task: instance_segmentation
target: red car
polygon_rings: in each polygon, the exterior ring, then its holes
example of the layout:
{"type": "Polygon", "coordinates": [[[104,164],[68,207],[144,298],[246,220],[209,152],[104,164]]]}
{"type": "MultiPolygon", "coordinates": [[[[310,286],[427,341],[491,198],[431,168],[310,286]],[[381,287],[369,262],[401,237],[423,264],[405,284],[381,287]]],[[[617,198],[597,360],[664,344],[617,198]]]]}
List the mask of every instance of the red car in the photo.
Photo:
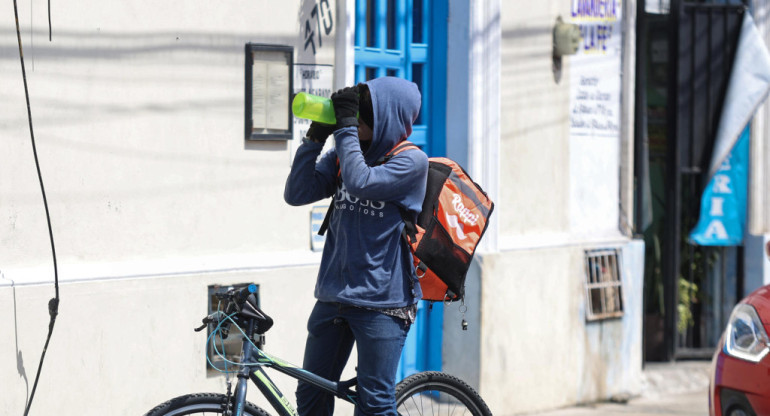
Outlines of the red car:
{"type": "Polygon", "coordinates": [[[770,284],[755,291],[743,300],[734,308],[712,361],[709,394],[709,407],[711,416],[761,416],[770,415],[770,337],[770,284]]]}

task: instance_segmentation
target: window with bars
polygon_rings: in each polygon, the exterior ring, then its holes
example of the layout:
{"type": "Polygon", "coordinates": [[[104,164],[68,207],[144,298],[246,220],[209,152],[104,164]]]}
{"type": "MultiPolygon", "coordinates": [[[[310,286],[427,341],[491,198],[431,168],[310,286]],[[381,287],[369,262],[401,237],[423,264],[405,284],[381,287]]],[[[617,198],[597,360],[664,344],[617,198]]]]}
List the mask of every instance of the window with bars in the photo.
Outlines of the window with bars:
{"type": "Polygon", "coordinates": [[[591,321],[622,317],[624,308],[622,285],[622,257],[618,248],[610,248],[606,249],[585,250],[586,306],[586,320],[591,321]]]}

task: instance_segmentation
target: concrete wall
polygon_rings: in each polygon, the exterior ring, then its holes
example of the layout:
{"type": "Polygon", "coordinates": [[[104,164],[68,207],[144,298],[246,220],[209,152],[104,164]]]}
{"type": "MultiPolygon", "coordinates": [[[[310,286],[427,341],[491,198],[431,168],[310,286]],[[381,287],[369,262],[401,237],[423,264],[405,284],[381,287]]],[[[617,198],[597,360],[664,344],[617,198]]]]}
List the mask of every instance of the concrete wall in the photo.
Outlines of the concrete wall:
{"type": "MultiPolygon", "coordinates": [[[[770,104],[766,102],[757,110],[752,125],[752,131],[750,149],[750,168],[749,191],[748,228],[745,244],[745,295],[757,288],[770,283],[770,253],[766,253],[766,245],[770,238],[770,210],[766,208],[770,205],[770,146],[767,141],[770,136],[770,104]]],[[[756,25],[767,46],[770,47],[770,3],[766,0],[754,0],[751,11],[756,25]]]]}
{"type": "MultiPolygon", "coordinates": [[[[750,166],[749,197],[749,214],[748,229],[750,233],[755,235],[770,234],[770,212],[767,208],[770,204],[770,145],[768,145],[768,137],[770,137],[770,104],[766,101],[756,112],[752,125],[752,132],[750,150],[751,157],[750,166]]],[[[756,0],[752,2],[753,7],[751,11],[756,25],[765,42],[766,46],[770,48],[770,2],[766,0],[756,0]]]]}
{"type": "Polygon", "coordinates": [[[622,250],[624,274],[622,282],[625,312],[623,318],[592,322],[586,322],[585,278],[583,250],[591,246],[556,247],[540,249],[510,251],[484,257],[482,264],[484,278],[481,285],[483,302],[481,310],[480,392],[495,414],[515,414],[609,399],[617,395],[635,395],[641,392],[642,351],[642,325],[643,243],[635,241],[630,243],[617,243],[622,250]]]}
{"type": "MultiPolygon", "coordinates": [[[[266,350],[300,364],[319,254],[309,252],[309,207],[291,208],[282,202],[283,183],[289,170],[291,146],[284,142],[245,143],[243,139],[243,44],[252,42],[294,45],[296,63],[350,63],[349,27],[345,39],[323,38],[315,56],[306,47],[305,24],[316,2],[305,0],[280,3],[260,0],[212,4],[160,5],[145,1],[108,5],[90,1],[53,13],[53,43],[47,42],[45,8],[20,4],[20,22],[34,22],[22,31],[38,149],[49,198],[60,266],[62,306],[32,413],[103,413],[140,414],[159,402],[188,391],[222,391],[222,378],[206,376],[203,353],[204,336],[190,331],[206,312],[206,286],[216,283],[258,282],[264,309],[276,318],[276,327],[269,332],[266,350]]],[[[606,398],[621,390],[635,392],[641,361],[639,286],[642,262],[628,263],[639,249],[618,231],[621,179],[631,168],[619,154],[627,143],[616,142],[587,151],[568,139],[569,59],[558,84],[551,69],[551,31],[557,16],[569,16],[569,1],[499,2],[452,0],[450,8],[447,148],[492,195],[497,205],[493,226],[468,278],[468,332],[459,330],[460,315],[453,306],[446,311],[444,367],[478,387],[495,414],[541,409],[606,398]],[[626,315],[623,319],[587,325],[583,315],[583,248],[597,246],[623,247],[626,260],[626,315]],[[588,212],[574,193],[577,185],[595,187],[610,198],[588,212]],[[598,158],[602,171],[583,170],[598,158]]],[[[0,24],[0,79],[5,88],[0,108],[0,316],[14,317],[0,322],[0,368],[6,394],[0,395],[0,414],[19,414],[32,383],[48,320],[45,304],[53,296],[50,247],[32,158],[13,20],[7,16],[0,24]]],[[[351,18],[351,2],[330,3],[336,29],[351,18]]],[[[293,401],[293,383],[278,374],[274,380],[293,401]]],[[[350,79],[350,72],[336,68],[336,83],[350,79]]],[[[248,398],[263,404],[253,392],[248,398]]],[[[352,413],[343,405],[340,414],[352,413]]]]}
{"type": "MultiPolygon", "coordinates": [[[[33,32],[26,24],[22,33],[35,132],[42,172],[46,183],[61,264],[197,257],[208,255],[292,250],[308,248],[308,208],[290,208],[282,202],[283,186],[290,164],[287,142],[244,143],[244,43],[253,42],[295,45],[297,62],[333,62],[334,38],[326,39],[315,58],[306,55],[302,22],[308,17],[297,0],[276,8],[267,1],[241,1],[220,5],[197,2],[165,6],[152,2],[109,5],[91,1],[53,12],[53,42],[48,43],[44,7],[35,8],[33,32]]],[[[3,33],[0,66],[4,88],[0,108],[0,129],[3,134],[0,169],[0,219],[0,233],[5,250],[0,250],[0,270],[47,263],[50,257],[40,195],[32,157],[13,17],[7,13],[0,26],[3,33]]],[[[20,10],[20,22],[30,22],[29,4],[20,10]]]]}
{"type": "MultiPolygon", "coordinates": [[[[501,58],[500,85],[499,193],[493,221],[499,221],[499,250],[480,254],[476,271],[470,272],[469,285],[478,289],[480,304],[478,315],[468,313],[480,323],[476,332],[466,335],[453,328],[457,320],[445,324],[445,342],[461,344],[445,348],[445,367],[475,381],[494,414],[513,414],[611,398],[614,394],[639,394],[642,359],[641,347],[643,244],[630,241],[621,231],[623,211],[629,212],[628,183],[633,171],[629,150],[634,148],[631,129],[623,128],[619,138],[570,138],[570,58],[565,56],[561,74],[554,75],[551,49],[553,27],[558,16],[570,20],[570,2],[546,1],[529,3],[501,2],[499,17],[501,58]],[[589,323],[585,320],[584,249],[600,247],[622,247],[626,274],[623,281],[625,315],[620,319],[589,323]],[[457,364],[462,341],[477,336],[478,344],[465,348],[471,360],[478,356],[479,366],[457,364]]],[[[621,118],[627,123],[634,110],[629,99],[634,73],[625,72],[621,118]]],[[[634,2],[623,2],[630,15],[627,22],[633,32],[634,2]]],[[[624,52],[623,67],[632,68],[633,53],[624,52]]],[[[495,17],[490,17],[489,26],[494,26],[495,17]]]]}
{"type": "MultiPolygon", "coordinates": [[[[744,242],[744,292],[739,297],[747,295],[757,288],[770,283],[770,255],[765,253],[765,245],[770,238],[770,212],[767,208],[770,204],[770,146],[767,141],[770,136],[770,105],[766,100],[757,110],[752,121],[750,149],[747,233],[744,242]]],[[[770,47],[770,2],[766,0],[753,0],[750,11],[759,32],[765,42],[766,47],[770,47]]]]}
{"type": "Polygon", "coordinates": [[[528,2],[525,8],[515,2],[503,2],[501,9],[501,129],[500,138],[501,180],[499,205],[503,214],[496,218],[500,223],[501,245],[508,239],[526,236],[567,232],[569,228],[570,151],[569,132],[569,85],[566,71],[560,83],[556,83],[552,69],[552,30],[557,16],[568,17],[570,3],[563,1],[528,2]]]}
{"type": "Polygon", "coordinates": [[[755,290],[765,285],[770,284],[770,253],[768,249],[770,242],[770,235],[762,235],[758,236],[747,234],[744,243],[744,268],[745,272],[744,281],[744,293],[738,295],[741,298],[746,296],[755,290]]]}
{"type": "MultiPolygon", "coordinates": [[[[291,208],[282,201],[283,185],[290,166],[290,145],[285,142],[244,142],[244,43],[253,42],[295,46],[295,62],[333,64],[335,37],[314,38],[316,55],[306,46],[305,22],[310,18],[315,1],[274,2],[261,0],[218,4],[199,1],[170,4],[145,1],[123,3],[81,2],[72,5],[52,4],[53,42],[48,42],[46,4],[19,2],[19,15],[37,148],[50,206],[61,281],[61,307],[31,414],[142,414],[156,404],[184,392],[224,391],[222,377],[207,377],[203,350],[205,335],[191,331],[207,311],[207,285],[254,282],[261,285],[262,304],[277,320],[268,337],[267,350],[300,364],[319,256],[309,252],[309,207],[291,208]]],[[[43,207],[32,157],[14,17],[9,10],[0,21],[0,84],[4,85],[0,102],[0,314],[0,386],[0,415],[21,415],[33,382],[48,323],[47,302],[53,295],[53,270],[43,207]]],[[[293,401],[294,386],[280,375],[275,379],[293,401]]],[[[328,2],[336,23],[336,3],[328,2]]]]}
{"type": "MultiPolygon", "coordinates": [[[[262,307],[275,318],[275,325],[267,334],[265,350],[294,363],[301,364],[306,334],[303,324],[313,305],[312,291],[302,289],[312,287],[317,267],[307,267],[225,272],[200,275],[157,276],[105,281],[62,284],[60,311],[30,414],[142,415],[156,405],[178,395],[195,392],[225,392],[224,377],[206,372],[205,349],[206,333],[192,331],[207,313],[207,285],[252,282],[259,284],[262,307]]],[[[0,415],[18,415],[23,413],[25,400],[32,387],[46,333],[48,318],[45,305],[51,295],[48,286],[0,286],[0,316],[0,333],[5,334],[0,345],[0,372],[3,382],[3,393],[0,397],[0,415]]],[[[277,374],[273,380],[293,402],[296,382],[277,374]]],[[[270,409],[252,385],[249,400],[270,409]]],[[[342,408],[342,414],[352,414],[352,409],[342,408]]]]}

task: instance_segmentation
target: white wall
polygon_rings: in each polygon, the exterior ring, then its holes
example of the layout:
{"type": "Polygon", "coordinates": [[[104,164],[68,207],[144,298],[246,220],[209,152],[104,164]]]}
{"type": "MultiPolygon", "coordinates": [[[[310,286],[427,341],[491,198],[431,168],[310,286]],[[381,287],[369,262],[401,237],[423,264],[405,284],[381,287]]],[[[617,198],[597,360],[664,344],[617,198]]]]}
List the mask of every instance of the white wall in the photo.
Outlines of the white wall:
{"type": "Polygon", "coordinates": [[[552,30],[557,16],[568,16],[570,2],[562,1],[528,2],[526,8],[517,3],[503,2],[501,9],[501,124],[500,143],[501,177],[499,211],[501,247],[505,247],[507,241],[536,235],[565,233],[569,228],[569,187],[570,181],[568,113],[569,100],[568,73],[564,73],[561,83],[556,84],[552,70],[552,30]]]}
{"type": "MultiPolygon", "coordinates": [[[[262,308],[276,320],[274,326],[266,335],[265,350],[295,364],[301,364],[306,334],[304,323],[314,303],[311,289],[317,270],[317,266],[261,270],[255,269],[237,272],[141,278],[62,284],[60,311],[30,414],[142,415],[156,405],[178,395],[197,392],[224,392],[224,377],[207,375],[204,353],[206,334],[192,331],[207,313],[207,286],[213,284],[258,283],[262,308]]],[[[26,397],[31,389],[45,337],[48,319],[45,305],[50,296],[48,287],[29,285],[17,287],[0,286],[0,316],[0,333],[5,334],[0,345],[0,371],[3,381],[3,393],[0,397],[0,415],[18,415],[23,413],[26,397]]],[[[296,384],[291,378],[270,371],[275,382],[293,403],[296,384]]],[[[249,400],[271,410],[254,386],[250,386],[249,400]]],[[[342,404],[342,414],[350,414],[353,410],[342,404]]]]}
{"type": "MultiPolygon", "coordinates": [[[[300,59],[307,63],[299,2],[278,8],[266,1],[242,1],[221,5],[198,2],[170,5],[150,2],[111,4],[88,2],[53,11],[53,43],[47,41],[43,6],[35,7],[34,32],[24,25],[25,54],[33,118],[41,166],[47,188],[60,263],[65,267],[70,264],[120,261],[303,249],[308,247],[308,208],[291,208],[282,203],[283,185],[290,165],[287,142],[244,143],[244,43],[254,42],[294,45],[300,59]]],[[[20,68],[12,14],[0,21],[3,33],[0,63],[4,93],[0,105],[2,140],[0,171],[0,233],[5,250],[0,250],[0,270],[48,263],[50,257],[41,200],[31,152],[20,68]]],[[[319,50],[318,61],[333,62],[334,39],[327,39],[319,50]]],[[[28,5],[19,11],[22,24],[30,21],[28,5]]]]}
{"type": "MultiPolygon", "coordinates": [[[[267,351],[300,364],[319,256],[309,251],[309,207],[291,208],[282,201],[283,185],[290,167],[290,145],[285,142],[244,142],[244,45],[249,42],[289,45],[295,47],[295,62],[334,63],[334,32],[315,43],[317,55],[305,48],[305,23],[317,1],[296,0],[277,4],[267,0],[208,3],[197,0],[171,4],[148,1],[108,3],[89,1],[68,5],[52,3],[53,42],[48,42],[46,3],[18,2],[37,148],[51,212],[61,283],[61,306],[31,414],[142,414],[158,403],[182,392],[223,391],[221,378],[206,377],[202,335],[191,330],[206,313],[206,285],[255,281],[261,285],[263,307],[276,318],[276,326],[268,335],[267,351]]],[[[32,155],[13,14],[5,13],[0,21],[0,95],[0,311],[0,378],[0,415],[21,414],[33,382],[48,323],[47,302],[53,295],[53,273],[45,218],[32,155]]],[[[278,376],[276,380],[292,400],[294,388],[278,376]]]]}
{"type": "MultiPolygon", "coordinates": [[[[569,21],[571,1],[544,1],[535,3],[501,2],[499,17],[490,17],[489,30],[499,23],[501,40],[499,170],[499,189],[493,221],[499,222],[499,252],[482,252],[478,261],[480,269],[479,288],[480,300],[478,344],[468,348],[471,359],[479,348],[478,388],[494,413],[514,414],[606,399],[621,393],[637,394],[640,389],[642,356],[641,332],[643,244],[630,241],[620,230],[621,204],[627,204],[628,180],[633,171],[628,149],[633,149],[631,129],[624,129],[618,138],[570,138],[570,57],[565,57],[561,77],[554,77],[552,55],[552,30],[558,16],[569,21]],[[585,321],[584,250],[598,247],[622,247],[624,258],[625,315],[622,319],[591,323],[585,321]]],[[[629,119],[633,81],[623,84],[622,120],[629,119]]],[[[452,362],[458,355],[456,347],[445,349],[445,363],[452,362]]],[[[472,379],[475,374],[466,366],[451,365],[472,379]]],[[[634,2],[623,2],[634,12],[634,2]]],[[[634,59],[631,52],[624,59],[634,59]]]]}
{"type": "Polygon", "coordinates": [[[586,306],[583,250],[592,246],[576,246],[569,248],[522,249],[484,256],[482,264],[484,278],[481,283],[483,303],[481,310],[480,392],[494,414],[516,414],[611,399],[615,395],[638,395],[641,391],[642,351],[642,325],[643,243],[637,241],[615,245],[622,249],[623,265],[624,317],[591,323],[586,321],[586,306]]]}
{"type": "MultiPolygon", "coordinates": [[[[766,102],[757,110],[752,127],[752,131],[750,153],[751,153],[749,190],[749,214],[748,229],[751,234],[759,235],[770,233],[770,212],[767,208],[770,204],[770,147],[767,143],[770,136],[770,105],[766,102]]],[[[766,46],[770,45],[770,3],[766,0],[754,0],[753,5],[753,17],[759,31],[765,41],[766,46]]]]}
{"type": "MultiPolygon", "coordinates": [[[[767,141],[770,136],[770,104],[766,102],[757,110],[752,123],[750,151],[749,197],[748,204],[748,231],[744,242],[745,290],[744,296],[757,288],[770,283],[770,255],[765,252],[765,245],[770,239],[770,205],[770,146],[767,141]]],[[[766,0],[755,0],[751,11],[756,25],[768,48],[770,46],[770,3],[766,0]]]]}
{"type": "MultiPolygon", "coordinates": [[[[501,9],[501,67],[500,200],[499,205],[506,213],[500,216],[500,248],[526,246],[530,240],[553,241],[571,239],[617,238],[620,234],[620,205],[630,203],[621,197],[621,183],[625,187],[633,166],[627,153],[632,141],[632,129],[623,129],[618,138],[581,136],[570,136],[570,90],[578,87],[571,85],[572,56],[563,57],[561,76],[554,75],[552,55],[552,32],[558,16],[568,23],[571,19],[570,1],[545,1],[527,4],[526,8],[515,2],[503,2],[501,9]]],[[[628,113],[633,114],[632,101],[627,98],[633,94],[633,82],[625,84],[621,97],[622,120],[628,120],[628,113]]],[[[625,11],[633,22],[633,2],[623,2],[625,11]]],[[[633,80],[633,73],[626,72],[625,80],[633,80]]],[[[632,51],[623,55],[633,63],[632,51]]],[[[618,86],[621,82],[619,66],[616,73],[618,86]]]]}
{"type": "MultiPolygon", "coordinates": [[[[205,289],[209,283],[259,282],[264,309],[276,318],[276,327],[268,333],[267,350],[299,364],[319,255],[309,252],[309,207],[291,208],[282,202],[283,184],[289,169],[290,146],[284,142],[243,143],[243,44],[252,42],[294,45],[297,62],[339,63],[350,59],[333,54],[346,43],[325,38],[315,57],[305,49],[305,24],[314,3],[308,0],[284,2],[280,8],[268,0],[162,5],[144,1],[122,4],[83,3],[53,12],[54,42],[47,43],[45,8],[36,4],[33,18],[21,3],[20,22],[34,21],[35,31],[23,31],[36,137],[51,210],[62,281],[62,307],[32,414],[85,412],[79,404],[101,391],[89,414],[104,414],[117,400],[124,414],[137,414],[178,393],[221,389],[221,378],[206,378],[203,362],[203,338],[190,330],[205,313],[205,289]]],[[[579,153],[568,139],[569,60],[560,84],[553,81],[550,32],[557,15],[568,16],[570,2],[549,0],[541,2],[450,2],[448,151],[451,157],[468,162],[471,173],[493,194],[497,207],[493,217],[500,242],[479,255],[472,284],[471,337],[465,337],[478,369],[467,374],[497,414],[508,410],[511,397],[527,409],[550,408],[613,394],[601,384],[615,381],[620,369],[607,365],[621,359],[639,365],[632,341],[621,357],[606,357],[606,349],[635,324],[632,317],[604,324],[606,336],[597,338],[581,319],[582,249],[594,243],[626,247],[629,243],[608,226],[593,234],[573,235],[570,203],[574,180],[617,189],[619,177],[574,176],[592,155],[579,153]],[[471,57],[500,65],[499,79],[474,84],[490,67],[470,62],[471,57]],[[561,353],[563,333],[582,346],[571,355],[561,353]],[[528,318],[536,310],[544,311],[549,329],[528,318]],[[553,354],[550,362],[537,354],[544,348],[553,354]],[[546,389],[530,380],[549,380],[546,389]],[[499,100],[499,115],[488,110],[499,100]],[[566,394],[553,394],[555,382],[566,394]]],[[[0,316],[14,316],[0,322],[0,333],[14,334],[0,341],[0,373],[10,394],[0,395],[0,414],[19,414],[33,379],[48,319],[45,305],[53,292],[47,232],[31,152],[12,16],[0,21],[0,78],[5,88],[0,109],[0,231],[0,316]]],[[[614,144],[601,155],[610,171],[626,169],[614,144]]],[[[606,204],[597,215],[616,225],[618,213],[606,204]]],[[[293,387],[277,376],[278,385],[293,399],[293,387]]],[[[332,4],[330,9],[350,11],[349,3],[332,4]]],[[[641,303],[632,299],[626,303],[632,313],[641,303]]],[[[448,322],[458,323],[454,309],[448,310],[448,322]]],[[[633,390],[633,379],[618,384],[633,390]]],[[[350,74],[337,72],[337,83],[350,74]]]]}

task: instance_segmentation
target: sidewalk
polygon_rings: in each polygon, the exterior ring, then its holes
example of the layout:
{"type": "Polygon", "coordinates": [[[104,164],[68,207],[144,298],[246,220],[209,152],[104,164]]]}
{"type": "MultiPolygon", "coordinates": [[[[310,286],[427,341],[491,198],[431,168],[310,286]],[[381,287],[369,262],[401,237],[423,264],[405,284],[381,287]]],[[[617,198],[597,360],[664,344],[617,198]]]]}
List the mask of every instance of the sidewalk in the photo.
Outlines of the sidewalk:
{"type": "Polygon", "coordinates": [[[708,416],[708,407],[709,361],[683,361],[672,363],[655,363],[647,364],[644,370],[642,382],[643,386],[641,396],[632,398],[626,403],[599,403],[582,405],[558,410],[527,414],[542,416],[607,416],[611,415],[634,416],[658,416],[665,415],[688,416],[708,416]]]}

